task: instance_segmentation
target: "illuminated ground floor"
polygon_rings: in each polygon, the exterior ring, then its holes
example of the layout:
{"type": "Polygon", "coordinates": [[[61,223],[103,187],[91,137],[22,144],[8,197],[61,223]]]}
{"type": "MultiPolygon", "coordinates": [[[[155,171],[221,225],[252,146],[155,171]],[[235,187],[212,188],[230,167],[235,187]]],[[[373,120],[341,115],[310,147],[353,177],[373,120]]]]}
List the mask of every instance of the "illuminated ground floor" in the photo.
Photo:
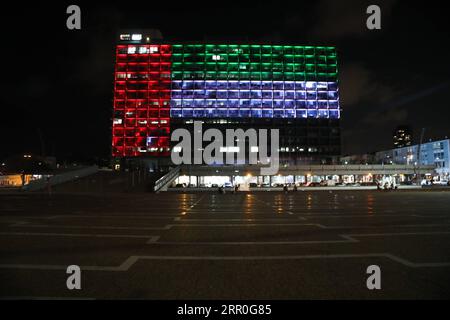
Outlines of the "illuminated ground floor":
{"type": "Polygon", "coordinates": [[[184,165],[167,174],[167,183],[158,190],[164,190],[168,187],[182,188],[189,187],[193,188],[234,187],[238,185],[241,190],[250,188],[293,187],[297,187],[372,186],[378,185],[382,187],[387,185],[391,187],[402,185],[420,184],[423,180],[431,182],[436,175],[432,166],[423,166],[417,169],[413,166],[383,165],[316,165],[280,166],[276,175],[262,175],[262,166],[245,165],[241,166],[218,166],[184,165]]]}
{"type": "Polygon", "coordinates": [[[10,175],[1,175],[0,178],[0,187],[21,187],[25,185],[27,185],[32,181],[36,180],[41,179],[46,176],[42,175],[34,174],[12,174],[10,175]]]}
{"type": "Polygon", "coordinates": [[[324,186],[346,186],[350,185],[359,186],[375,186],[378,184],[384,185],[387,183],[397,185],[409,185],[413,183],[414,177],[413,175],[396,174],[392,175],[374,175],[370,174],[364,175],[352,175],[286,175],[264,176],[243,175],[229,176],[195,176],[181,175],[172,183],[172,187],[196,187],[200,188],[221,187],[233,187],[237,185],[242,189],[253,188],[262,188],[291,186],[309,186],[313,187],[324,186]]]}

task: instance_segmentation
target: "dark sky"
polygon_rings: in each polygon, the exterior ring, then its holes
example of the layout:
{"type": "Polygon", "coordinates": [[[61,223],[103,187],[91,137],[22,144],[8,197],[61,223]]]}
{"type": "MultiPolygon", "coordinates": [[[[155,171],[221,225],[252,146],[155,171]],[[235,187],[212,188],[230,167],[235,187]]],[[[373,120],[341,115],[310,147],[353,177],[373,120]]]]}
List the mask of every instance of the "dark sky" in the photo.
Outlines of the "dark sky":
{"type": "Polygon", "coordinates": [[[114,59],[114,44],[116,32],[121,28],[158,28],[168,41],[199,41],[210,40],[216,42],[248,41],[261,43],[322,44],[336,45],[338,49],[344,154],[368,152],[392,147],[392,131],[397,125],[410,124],[418,138],[422,126],[426,128],[426,139],[450,136],[450,57],[448,45],[450,28],[444,2],[423,1],[419,3],[397,0],[370,1],[358,0],[336,1],[337,0],[256,2],[236,1],[189,1],[189,5],[180,6],[173,1],[129,1],[103,3],[81,2],[44,3],[35,1],[27,4],[20,2],[2,9],[2,82],[0,98],[0,159],[12,154],[27,152],[40,153],[40,133],[43,138],[47,155],[55,155],[59,158],[86,159],[96,156],[105,157],[109,155],[114,59]],[[370,31],[365,28],[367,15],[365,11],[369,4],[379,4],[382,10],[382,31],[370,31]],[[82,12],[82,31],[71,31],[66,28],[66,7],[71,4],[79,4],[82,12]]]}

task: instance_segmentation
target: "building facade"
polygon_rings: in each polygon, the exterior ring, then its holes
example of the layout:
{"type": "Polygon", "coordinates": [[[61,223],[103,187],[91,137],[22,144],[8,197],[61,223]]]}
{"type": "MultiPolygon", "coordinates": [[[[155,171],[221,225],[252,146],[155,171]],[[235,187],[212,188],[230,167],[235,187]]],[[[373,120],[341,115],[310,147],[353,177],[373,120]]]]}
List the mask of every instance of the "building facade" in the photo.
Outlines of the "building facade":
{"type": "Polygon", "coordinates": [[[229,128],[280,129],[280,158],[282,163],[294,164],[311,163],[335,163],[341,151],[340,122],[340,112],[336,47],[322,46],[273,45],[249,44],[184,44],[156,42],[144,34],[125,33],[120,35],[116,50],[114,93],[114,109],[112,129],[112,155],[116,158],[148,157],[153,158],[169,158],[171,147],[170,134],[177,128],[193,129],[193,121],[201,121],[205,129],[216,128],[223,131],[229,128]]]}
{"type": "Polygon", "coordinates": [[[399,126],[394,130],[393,137],[393,142],[394,148],[399,148],[411,145],[413,141],[412,130],[409,126],[399,126]]]}
{"type": "Polygon", "coordinates": [[[436,167],[435,171],[443,179],[448,178],[450,173],[450,139],[446,139],[444,140],[432,141],[424,143],[420,146],[420,156],[419,153],[419,145],[415,145],[383,151],[378,152],[375,154],[376,162],[386,164],[394,164],[423,165],[433,165],[436,167]]]}

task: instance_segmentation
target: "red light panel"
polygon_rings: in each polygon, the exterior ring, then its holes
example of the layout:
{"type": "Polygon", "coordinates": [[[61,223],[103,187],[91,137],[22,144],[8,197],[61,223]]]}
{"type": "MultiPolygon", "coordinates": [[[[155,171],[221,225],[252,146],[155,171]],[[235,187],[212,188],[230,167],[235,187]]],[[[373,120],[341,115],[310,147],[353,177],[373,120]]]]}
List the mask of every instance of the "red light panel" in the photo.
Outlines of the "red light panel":
{"type": "Polygon", "coordinates": [[[112,156],[117,157],[128,157],[148,155],[155,156],[169,156],[170,132],[170,123],[169,112],[171,83],[170,78],[172,45],[117,45],[116,50],[115,81],[114,88],[114,107],[112,137],[112,156]]]}

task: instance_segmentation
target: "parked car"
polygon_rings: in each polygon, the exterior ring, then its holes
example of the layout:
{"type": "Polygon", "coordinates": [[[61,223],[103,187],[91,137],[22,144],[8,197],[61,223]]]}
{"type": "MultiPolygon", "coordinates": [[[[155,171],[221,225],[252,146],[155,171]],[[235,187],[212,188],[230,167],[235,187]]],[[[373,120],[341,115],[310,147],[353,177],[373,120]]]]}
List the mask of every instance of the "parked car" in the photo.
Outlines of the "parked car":
{"type": "Polygon", "coordinates": [[[177,184],[176,183],[175,188],[183,188],[186,186],[183,184],[177,184]]]}
{"type": "Polygon", "coordinates": [[[449,182],[449,180],[442,179],[444,180],[440,180],[434,183],[441,186],[446,186],[450,185],[449,182]]]}
{"type": "Polygon", "coordinates": [[[252,188],[256,188],[258,185],[255,183],[249,183],[249,187],[252,188]]]}
{"type": "Polygon", "coordinates": [[[272,186],[275,187],[284,187],[284,184],[278,183],[273,183],[272,186]]]}
{"type": "Polygon", "coordinates": [[[232,188],[233,186],[234,185],[230,182],[225,182],[223,185],[224,188],[232,188]]]}
{"type": "Polygon", "coordinates": [[[321,185],[321,183],[319,182],[310,182],[310,183],[306,185],[309,187],[320,187],[321,185]]]}

